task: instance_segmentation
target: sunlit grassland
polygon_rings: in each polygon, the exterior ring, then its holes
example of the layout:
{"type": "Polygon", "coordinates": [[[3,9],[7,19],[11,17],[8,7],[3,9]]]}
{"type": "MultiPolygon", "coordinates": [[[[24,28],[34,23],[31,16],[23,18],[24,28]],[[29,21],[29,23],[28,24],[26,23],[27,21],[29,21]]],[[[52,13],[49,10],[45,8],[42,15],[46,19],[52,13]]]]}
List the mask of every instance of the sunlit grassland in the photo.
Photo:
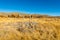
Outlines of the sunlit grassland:
{"type": "Polygon", "coordinates": [[[13,18],[5,17],[7,18],[3,17],[4,18],[0,17],[0,40],[60,40],[60,18],[44,18],[46,17],[42,18],[13,18]]]}

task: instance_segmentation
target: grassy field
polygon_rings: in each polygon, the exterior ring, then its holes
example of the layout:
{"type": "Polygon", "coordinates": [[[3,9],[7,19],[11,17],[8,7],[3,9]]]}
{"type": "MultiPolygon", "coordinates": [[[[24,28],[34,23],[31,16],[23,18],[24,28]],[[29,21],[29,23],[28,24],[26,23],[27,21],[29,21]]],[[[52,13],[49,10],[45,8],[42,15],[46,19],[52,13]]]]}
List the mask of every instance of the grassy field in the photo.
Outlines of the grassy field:
{"type": "Polygon", "coordinates": [[[2,17],[1,15],[0,20],[0,40],[60,40],[60,18],[56,17],[57,18],[52,17],[52,18],[47,17],[35,18],[21,18],[7,17],[2,17]]]}

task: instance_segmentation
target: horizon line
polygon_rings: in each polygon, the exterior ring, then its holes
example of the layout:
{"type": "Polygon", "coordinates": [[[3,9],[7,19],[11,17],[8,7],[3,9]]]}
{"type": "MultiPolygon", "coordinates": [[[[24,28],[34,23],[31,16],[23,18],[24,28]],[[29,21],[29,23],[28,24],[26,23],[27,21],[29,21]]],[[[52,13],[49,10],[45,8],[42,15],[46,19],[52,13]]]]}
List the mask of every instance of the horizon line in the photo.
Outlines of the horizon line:
{"type": "Polygon", "coordinates": [[[15,11],[17,10],[11,11],[7,10],[9,11],[0,11],[0,13],[16,13],[14,12],[19,13],[30,14],[40,14],[45,15],[56,16],[60,16],[60,15],[56,15],[56,13],[52,13],[51,15],[51,13],[47,13],[37,12],[33,12],[21,11],[17,11],[19,10],[15,11]]]}

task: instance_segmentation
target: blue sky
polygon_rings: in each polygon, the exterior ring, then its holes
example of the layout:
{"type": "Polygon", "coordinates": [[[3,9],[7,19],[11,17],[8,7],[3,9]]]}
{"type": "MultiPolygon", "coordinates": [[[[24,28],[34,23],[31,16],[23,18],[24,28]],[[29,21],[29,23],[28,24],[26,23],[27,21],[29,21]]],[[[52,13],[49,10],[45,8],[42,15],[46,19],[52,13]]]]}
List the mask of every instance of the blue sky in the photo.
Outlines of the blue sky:
{"type": "Polygon", "coordinates": [[[43,14],[54,15],[58,16],[56,15],[60,16],[60,0],[0,0],[0,12],[21,12],[30,13],[43,14]]]}

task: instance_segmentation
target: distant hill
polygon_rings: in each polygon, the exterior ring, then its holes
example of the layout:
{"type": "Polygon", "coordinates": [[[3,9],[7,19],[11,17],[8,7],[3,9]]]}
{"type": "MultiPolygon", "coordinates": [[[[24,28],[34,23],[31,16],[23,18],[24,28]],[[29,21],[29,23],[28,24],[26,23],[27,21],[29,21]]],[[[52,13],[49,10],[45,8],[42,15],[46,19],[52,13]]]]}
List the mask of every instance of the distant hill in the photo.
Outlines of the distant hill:
{"type": "Polygon", "coordinates": [[[22,17],[27,18],[45,18],[43,17],[50,18],[60,18],[60,16],[51,16],[47,15],[35,14],[30,14],[18,13],[0,13],[0,17],[6,17],[17,18],[24,18],[22,17]]]}

